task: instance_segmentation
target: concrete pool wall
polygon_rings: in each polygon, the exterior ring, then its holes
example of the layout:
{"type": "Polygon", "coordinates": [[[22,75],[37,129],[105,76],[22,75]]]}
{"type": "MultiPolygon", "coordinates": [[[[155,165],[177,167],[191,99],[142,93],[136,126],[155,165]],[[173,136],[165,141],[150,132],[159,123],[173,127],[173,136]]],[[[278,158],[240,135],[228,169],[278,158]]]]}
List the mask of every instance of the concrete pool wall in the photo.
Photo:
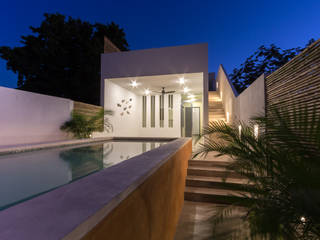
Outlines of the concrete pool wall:
{"type": "Polygon", "coordinates": [[[178,139],[160,147],[130,159],[124,162],[91,175],[30,200],[17,205],[0,212],[0,239],[31,239],[35,240],[50,239],[132,239],[173,239],[184,199],[184,190],[186,173],[188,161],[191,155],[192,147],[191,139],[178,139]]]}

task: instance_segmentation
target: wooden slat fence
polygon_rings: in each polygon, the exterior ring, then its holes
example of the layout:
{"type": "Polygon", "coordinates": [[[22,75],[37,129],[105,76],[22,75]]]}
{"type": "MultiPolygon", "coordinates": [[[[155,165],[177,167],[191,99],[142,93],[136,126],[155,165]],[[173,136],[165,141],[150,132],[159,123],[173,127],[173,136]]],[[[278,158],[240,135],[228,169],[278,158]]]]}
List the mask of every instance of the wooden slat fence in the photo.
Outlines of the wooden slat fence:
{"type": "Polygon", "coordinates": [[[320,115],[320,39],[319,39],[286,64],[273,73],[266,77],[266,111],[271,106],[276,104],[277,105],[288,109],[302,105],[307,107],[314,108],[320,115]]]}
{"type": "Polygon", "coordinates": [[[103,108],[103,107],[90,104],[74,101],[74,111],[75,113],[79,113],[85,115],[85,116],[90,117],[95,115],[99,113],[103,108]]]}
{"type": "Polygon", "coordinates": [[[315,121],[312,114],[308,114],[308,112],[315,111],[316,115],[320,117],[320,39],[319,39],[286,64],[273,73],[266,77],[265,83],[266,91],[266,114],[272,117],[270,109],[275,106],[279,109],[281,113],[285,112],[290,119],[295,119],[295,121],[290,121],[288,125],[294,133],[300,136],[301,143],[313,152],[318,154],[318,140],[311,138],[308,134],[309,130],[314,129],[315,121]],[[303,111],[299,118],[295,117],[294,118],[296,111],[303,111]],[[296,125],[296,121],[299,121],[304,127],[300,127],[296,125]],[[281,112],[282,107],[285,111],[281,112]]]}

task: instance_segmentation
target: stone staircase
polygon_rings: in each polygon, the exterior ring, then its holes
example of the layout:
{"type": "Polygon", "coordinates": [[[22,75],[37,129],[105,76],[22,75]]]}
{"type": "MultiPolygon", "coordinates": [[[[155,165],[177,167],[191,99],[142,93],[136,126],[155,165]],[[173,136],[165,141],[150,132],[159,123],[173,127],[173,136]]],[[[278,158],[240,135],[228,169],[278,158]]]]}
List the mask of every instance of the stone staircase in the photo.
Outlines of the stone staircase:
{"type": "MultiPolygon", "coordinates": [[[[246,179],[234,172],[227,169],[226,166],[232,161],[227,157],[215,157],[216,153],[209,153],[205,159],[198,158],[189,160],[189,163],[187,173],[185,193],[185,200],[197,202],[206,202],[227,204],[239,201],[245,192],[242,191],[243,186],[246,182],[246,179]]],[[[209,121],[216,121],[221,120],[225,121],[225,114],[221,99],[217,92],[209,92],[209,121]]]]}
{"type": "Polygon", "coordinates": [[[221,203],[226,204],[233,203],[240,200],[242,196],[245,192],[241,191],[243,184],[246,184],[246,179],[234,172],[225,168],[230,161],[226,157],[214,158],[215,153],[210,153],[205,160],[197,159],[189,160],[189,164],[187,172],[186,184],[185,193],[185,200],[189,201],[202,202],[221,203]]]}
{"type": "Polygon", "coordinates": [[[225,112],[222,104],[222,100],[219,95],[218,92],[214,91],[210,91],[208,95],[208,106],[209,122],[212,121],[216,121],[221,120],[225,121],[225,112]]]}

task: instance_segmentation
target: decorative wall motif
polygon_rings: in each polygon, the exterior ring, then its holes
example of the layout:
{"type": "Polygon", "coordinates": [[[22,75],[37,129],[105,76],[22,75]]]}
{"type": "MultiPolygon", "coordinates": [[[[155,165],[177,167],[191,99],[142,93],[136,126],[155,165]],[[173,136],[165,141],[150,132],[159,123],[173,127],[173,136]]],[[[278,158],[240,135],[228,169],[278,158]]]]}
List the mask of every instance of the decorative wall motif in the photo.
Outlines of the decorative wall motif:
{"type": "Polygon", "coordinates": [[[132,98],[127,99],[129,100],[122,99],[121,102],[122,103],[117,103],[117,107],[121,109],[120,115],[123,116],[126,114],[130,115],[130,111],[132,108],[132,98]]]}

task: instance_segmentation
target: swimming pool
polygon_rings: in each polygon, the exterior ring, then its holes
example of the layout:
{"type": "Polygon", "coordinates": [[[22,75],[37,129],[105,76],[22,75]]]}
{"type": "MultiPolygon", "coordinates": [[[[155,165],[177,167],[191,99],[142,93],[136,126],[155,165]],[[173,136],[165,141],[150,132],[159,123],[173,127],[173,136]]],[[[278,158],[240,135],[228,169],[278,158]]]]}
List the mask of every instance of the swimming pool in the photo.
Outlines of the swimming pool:
{"type": "Polygon", "coordinates": [[[160,146],[167,142],[149,142],[127,141],[109,141],[101,143],[97,143],[79,146],[57,148],[27,152],[11,154],[0,156],[0,210],[48,191],[100,170],[119,163],[140,154],[160,146]]]}

